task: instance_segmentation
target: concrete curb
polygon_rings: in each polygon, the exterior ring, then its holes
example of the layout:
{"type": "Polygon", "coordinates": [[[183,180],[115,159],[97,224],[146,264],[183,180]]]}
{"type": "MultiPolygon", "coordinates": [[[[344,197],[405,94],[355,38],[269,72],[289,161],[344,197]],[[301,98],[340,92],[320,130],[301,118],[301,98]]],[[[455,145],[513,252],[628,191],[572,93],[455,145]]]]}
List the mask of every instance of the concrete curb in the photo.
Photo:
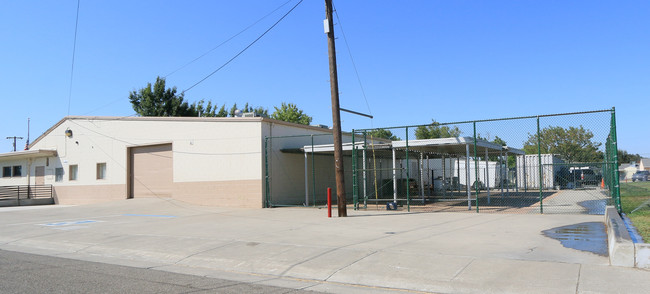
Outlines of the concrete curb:
{"type": "Polygon", "coordinates": [[[16,200],[18,199],[4,200],[0,201],[0,207],[24,206],[41,205],[51,205],[55,204],[55,203],[53,198],[40,198],[38,199],[24,199],[16,200]]]}
{"type": "Polygon", "coordinates": [[[605,223],[607,228],[608,242],[608,246],[610,265],[618,266],[631,267],[650,269],[650,244],[646,243],[634,243],[626,227],[624,222],[613,205],[606,208],[605,219],[605,223]]]}
{"type": "Polygon", "coordinates": [[[635,243],[635,266],[638,268],[650,269],[650,244],[646,243],[635,243]]]}
{"type": "Polygon", "coordinates": [[[615,208],[612,206],[607,206],[605,216],[605,221],[607,229],[608,241],[608,246],[610,265],[618,266],[631,267],[635,267],[635,247],[633,242],[622,219],[615,208]]]}

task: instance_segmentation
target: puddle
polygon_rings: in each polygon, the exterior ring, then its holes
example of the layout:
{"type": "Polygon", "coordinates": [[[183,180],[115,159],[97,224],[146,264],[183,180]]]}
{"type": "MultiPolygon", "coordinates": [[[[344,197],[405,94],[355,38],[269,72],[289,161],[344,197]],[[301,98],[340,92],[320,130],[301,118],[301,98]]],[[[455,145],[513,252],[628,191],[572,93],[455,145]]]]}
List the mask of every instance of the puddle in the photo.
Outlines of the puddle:
{"type": "Polygon", "coordinates": [[[608,256],[607,237],[605,226],[602,222],[586,222],[577,224],[559,227],[543,231],[543,234],[548,237],[558,240],[565,247],[583,251],[591,252],[603,256],[608,256]]]}
{"type": "Polygon", "coordinates": [[[607,200],[603,199],[599,200],[591,200],[579,202],[578,204],[584,208],[587,209],[587,213],[591,215],[604,215],[606,210],[607,200]]]}

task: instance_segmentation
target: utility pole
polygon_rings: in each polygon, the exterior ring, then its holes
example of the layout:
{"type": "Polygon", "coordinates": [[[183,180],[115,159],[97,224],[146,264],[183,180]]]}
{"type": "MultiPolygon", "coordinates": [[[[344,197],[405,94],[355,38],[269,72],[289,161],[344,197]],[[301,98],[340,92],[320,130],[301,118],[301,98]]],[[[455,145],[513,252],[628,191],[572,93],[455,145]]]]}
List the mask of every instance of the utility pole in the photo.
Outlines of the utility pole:
{"type": "Polygon", "coordinates": [[[334,152],[335,168],[336,172],[335,174],[337,194],[338,217],[347,217],[347,208],[345,188],[344,170],[342,148],[340,117],[339,95],[336,58],[335,42],[333,22],[333,9],[332,0],[325,0],[326,9],[325,32],[328,37],[328,48],[330,75],[331,95],[333,126],[334,152]]]}
{"type": "Polygon", "coordinates": [[[19,139],[23,139],[23,137],[20,137],[15,136],[11,137],[6,137],[6,139],[13,139],[13,150],[15,153],[16,149],[16,140],[19,139]]]}

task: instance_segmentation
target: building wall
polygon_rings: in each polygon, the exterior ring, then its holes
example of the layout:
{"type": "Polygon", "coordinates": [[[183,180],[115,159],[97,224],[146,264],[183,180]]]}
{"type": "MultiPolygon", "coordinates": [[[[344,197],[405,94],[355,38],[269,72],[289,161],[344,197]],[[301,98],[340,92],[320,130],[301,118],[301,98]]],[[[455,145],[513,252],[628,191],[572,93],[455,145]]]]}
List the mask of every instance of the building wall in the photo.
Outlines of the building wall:
{"type": "Polygon", "coordinates": [[[127,198],[127,147],[167,143],[171,143],[173,151],[173,191],[172,198],[200,204],[227,206],[262,207],[262,179],[261,175],[262,155],[261,140],[261,118],[244,118],[238,119],[228,118],[212,119],[200,118],[130,118],[125,119],[107,118],[71,118],[54,127],[47,135],[32,145],[32,149],[56,149],[59,157],[50,159],[50,166],[46,168],[45,184],[54,184],[57,203],[68,204],[81,204],[101,202],[127,198]],[[106,163],[106,179],[97,179],[97,163],[106,163]],[[78,176],[76,181],[69,178],[71,165],[78,165],[78,176]],[[56,183],[54,175],[56,168],[63,168],[64,174],[62,181],[56,183]],[[72,137],[66,137],[65,133],[68,129],[72,131],[72,137]]]}
{"type": "Polygon", "coordinates": [[[5,160],[0,163],[0,180],[2,186],[25,185],[27,185],[28,177],[28,170],[29,166],[27,160],[5,160]],[[13,176],[13,170],[14,166],[21,166],[21,176],[13,176]],[[3,171],[4,167],[10,168],[11,172],[9,173],[10,177],[5,177],[3,171]]]}
{"type": "MultiPolygon", "coordinates": [[[[28,168],[31,184],[35,184],[35,169],[41,166],[45,169],[44,184],[54,186],[56,204],[87,204],[126,199],[129,195],[129,151],[131,147],[167,144],[172,146],[173,178],[171,198],[192,203],[207,205],[246,207],[263,207],[265,197],[265,155],[269,160],[269,171],[273,175],[269,185],[281,201],[302,202],[305,196],[305,156],[299,149],[312,143],[311,134],[315,134],[313,144],[332,144],[332,130],[258,118],[168,118],[138,117],[131,118],[103,117],[69,117],[62,120],[47,131],[30,146],[31,150],[44,149],[56,150],[57,157],[16,160],[3,160],[0,165],[23,164],[23,176],[19,178],[1,179],[0,185],[27,184],[28,168]],[[306,135],[302,137],[269,140],[269,153],[265,154],[264,143],[267,136],[291,136],[306,135]],[[98,164],[105,164],[105,178],[97,179],[98,164]],[[72,165],[77,167],[77,179],[70,178],[72,165]],[[294,149],[294,153],[281,152],[282,149],[294,149]],[[56,177],[57,169],[63,171],[61,177],[56,177]],[[68,136],[65,131],[71,131],[72,135],[68,136]]],[[[333,156],[317,155],[314,159],[319,197],[325,195],[325,187],[333,187],[335,192],[333,156]]],[[[349,155],[346,159],[346,176],[351,174],[349,155]]],[[[349,180],[347,186],[350,198],[352,184],[349,180]]],[[[352,141],[350,136],[344,136],[343,143],[352,141]]],[[[315,187],[308,183],[309,193],[313,193],[315,187]]],[[[311,172],[307,177],[313,184],[311,172]]],[[[313,170],[310,159],[309,170],[313,170]]]]}

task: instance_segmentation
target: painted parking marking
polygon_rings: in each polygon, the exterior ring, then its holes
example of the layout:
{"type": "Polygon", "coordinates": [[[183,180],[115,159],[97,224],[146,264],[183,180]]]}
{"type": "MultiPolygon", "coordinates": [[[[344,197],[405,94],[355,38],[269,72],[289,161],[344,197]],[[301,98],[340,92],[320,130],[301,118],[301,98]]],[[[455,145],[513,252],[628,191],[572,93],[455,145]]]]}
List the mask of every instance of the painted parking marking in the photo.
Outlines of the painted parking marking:
{"type": "Polygon", "coordinates": [[[74,226],[82,224],[88,224],[92,223],[103,222],[104,221],[90,220],[79,220],[77,221],[73,221],[57,222],[42,224],[38,225],[52,227],[71,226],[74,226]]]}
{"type": "Polygon", "coordinates": [[[125,214],[122,216],[134,216],[151,217],[168,218],[174,218],[178,216],[168,215],[157,215],[139,214],[125,214]]]}

